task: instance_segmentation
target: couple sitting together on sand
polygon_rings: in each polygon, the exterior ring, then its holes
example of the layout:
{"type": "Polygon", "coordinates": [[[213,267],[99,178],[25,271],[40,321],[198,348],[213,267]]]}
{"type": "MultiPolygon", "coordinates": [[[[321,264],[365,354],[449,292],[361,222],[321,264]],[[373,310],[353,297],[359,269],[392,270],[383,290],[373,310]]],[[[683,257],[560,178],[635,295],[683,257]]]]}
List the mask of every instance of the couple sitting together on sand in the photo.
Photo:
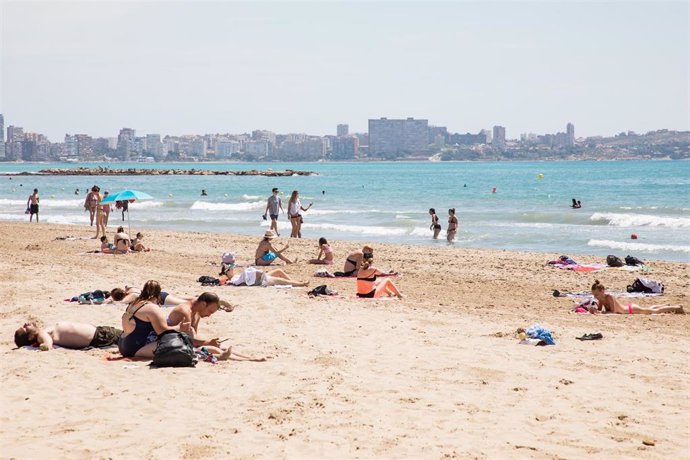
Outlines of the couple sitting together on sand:
{"type": "Polygon", "coordinates": [[[392,281],[388,278],[378,279],[382,277],[397,276],[398,274],[392,271],[387,273],[381,271],[374,266],[374,248],[366,244],[362,249],[351,253],[347,257],[342,272],[335,272],[335,277],[351,277],[356,276],[357,280],[357,287],[356,296],[362,298],[377,298],[387,296],[395,296],[402,299],[402,296],[392,281]]]}
{"type": "MultiPolygon", "coordinates": [[[[622,303],[610,294],[606,293],[605,286],[596,279],[591,288],[592,295],[596,298],[596,303],[588,305],[587,310],[593,314],[603,313],[624,314],[651,314],[672,313],[685,314],[683,307],[680,305],[654,305],[647,307],[643,307],[633,303],[622,303]]],[[[576,310],[583,307],[578,306],[574,309],[576,310]]]]}
{"type": "Polygon", "coordinates": [[[143,245],[144,234],[140,232],[136,233],[136,238],[132,241],[127,233],[125,233],[123,227],[118,227],[117,232],[114,238],[114,243],[109,243],[107,236],[105,234],[100,238],[101,244],[100,252],[107,254],[125,254],[131,251],[138,252],[147,252],[151,250],[143,245]]]}
{"type": "Polygon", "coordinates": [[[229,306],[226,302],[221,301],[215,293],[205,292],[195,299],[191,298],[164,296],[157,281],[149,280],[139,292],[116,289],[112,291],[110,298],[116,301],[130,300],[122,317],[122,329],[105,326],[94,326],[89,324],[61,321],[51,328],[43,329],[35,322],[27,322],[15,332],[15,343],[18,347],[29,345],[38,344],[42,350],[49,350],[54,345],[75,349],[81,349],[89,347],[105,347],[117,344],[119,350],[123,357],[153,358],[159,336],[164,332],[170,330],[182,332],[190,336],[195,347],[205,347],[209,353],[217,356],[219,360],[264,360],[241,355],[231,350],[231,346],[223,349],[220,345],[222,341],[217,338],[203,339],[198,334],[200,320],[217,312],[222,304],[229,306]],[[160,307],[162,299],[180,301],[170,313],[166,316],[160,307]]]}

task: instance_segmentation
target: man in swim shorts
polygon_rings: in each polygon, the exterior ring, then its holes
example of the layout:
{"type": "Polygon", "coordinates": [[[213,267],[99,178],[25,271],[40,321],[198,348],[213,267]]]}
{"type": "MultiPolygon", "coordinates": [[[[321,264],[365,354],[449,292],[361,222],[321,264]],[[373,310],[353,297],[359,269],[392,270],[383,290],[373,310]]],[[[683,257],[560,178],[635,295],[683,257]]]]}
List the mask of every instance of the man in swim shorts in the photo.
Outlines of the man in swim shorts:
{"type": "Polygon", "coordinates": [[[27,322],[15,331],[14,340],[17,347],[37,344],[43,352],[49,350],[55,345],[71,349],[100,348],[116,345],[123,330],[108,326],[94,326],[90,324],[62,321],[56,323],[53,327],[44,329],[35,322],[27,322]]]}
{"type": "Polygon", "coordinates": [[[38,190],[39,189],[35,188],[32,195],[30,195],[27,201],[27,208],[30,214],[30,223],[32,220],[35,213],[36,216],[36,222],[39,223],[39,197],[38,190]]]}
{"type": "Polygon", "coordinates": [[[263,217],[266,218],[266,214],[270,215],[271,222],[270,229],[278,236],[280,236],[278,229],[277,220],[280,212],[284,212],[282,207],[282,203],[280,197],[278,196],[279,192],[278,188],[272,188],[272,194],[267,200],[267,205],[263,217]]]}

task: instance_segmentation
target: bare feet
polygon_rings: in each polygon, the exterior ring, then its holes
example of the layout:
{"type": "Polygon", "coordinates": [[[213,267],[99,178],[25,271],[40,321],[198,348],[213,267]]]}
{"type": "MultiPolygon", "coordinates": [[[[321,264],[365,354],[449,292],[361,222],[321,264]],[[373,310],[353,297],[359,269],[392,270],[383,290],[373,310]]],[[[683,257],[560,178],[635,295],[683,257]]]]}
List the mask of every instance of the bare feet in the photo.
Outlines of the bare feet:
{"type": "Polygon", "coordinates": [[[226,350],[222,352],[220,356],[218,358],[219,361],[225,361],[229,360],[232,353],[232,348],[230,345],[226,350]]]}

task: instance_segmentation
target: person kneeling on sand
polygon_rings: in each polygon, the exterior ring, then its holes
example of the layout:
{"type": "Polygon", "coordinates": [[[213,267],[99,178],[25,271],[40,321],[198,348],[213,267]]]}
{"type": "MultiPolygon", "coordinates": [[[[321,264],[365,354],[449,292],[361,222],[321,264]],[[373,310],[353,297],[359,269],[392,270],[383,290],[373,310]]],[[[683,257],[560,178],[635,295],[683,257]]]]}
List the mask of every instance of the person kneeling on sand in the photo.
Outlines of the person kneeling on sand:
{"type": "Polygon", "coordinates": [[[14,340],[17,347],[38,344],[41,350],[45,351],[49,350],[55,345],[72,349],[83,349],[89,347],[101,348],[117,344],[119,337],[123,334],[122,330],[107,326],[94,326],[89,324],[66,321],[59,321],[51,328],[44,329],[35,322],[28,322],[15,331],[14,340]]]}
{"type": "Polygon", "coordinates": [[[674,313],[685,314],[683,307],[679,305],[672,306],[668,305],[655,305],[647,307],[642,307],[636,304],[630,303],[623,305],[617,299],[611,295],[606,293],[604,285],[599,282],[599,280],[595,280],[595,282],[592,286],[591,290],[599,306],[597,310],[589,310],[593,313],[600,311],[603,307],[604,313],[629,314],[645,314],[674,313]]]}
{"type": "Polygon", "coordinates": [[[165,315],[159,305],[161,293],[161,289],[158,281],[150,280],[143,287],[140,294],[126,309],[122,317],[123,333],[118,342],[118,348],[123,357],[136,357],[152,359],[157,345],[158,337],[167,330],[173,330],[189,334],[191,333],[191,322],[183,322],[175,326],[168,326],[165,315]]]}
{"type": "Polygon", "coordinates": [[[377,298],[385,295],[389,296],[393,295],[402,298],[402,296],[390,279],[383,279],[377,280],[378,276],[390,275],[380,271],[373,266],[373,254],[365,253],[363,261],[357,275],[357,297],[364,298],[377,298]]]}
{"type": "Polygon", "coordinates": [[[244,271],[234,276],[230,279],[230,283],[236,286],[270,286],[289,285],[297,287],[303,287],[308,286],[309,282],[302,282],[291,279],[287,273],[280,269],[274,269],[265,271],[251,267],[247,267],[244,271]]]}
{"type": "Polygon", "coordinates": [[[221,305],[230,306],[227,302],[220,300],[216,294],[209,292],[204,292],[197,299],[178,304],[169,315],[167,320],[168,326],[175,326],[188,321],[191,325],[190,337],[191,335],[194,347],[205,347],[206,351],[218,357],[219,360],[258,361],[265,361],[265,358],[254,358],[233,352],[231,347],[222,348],[220,338],[203,339],[198,336],[198,329],[201,318],[209,317],[218,311],[221,305]]]}
{"type": "Polygon", "coordinates": [[[278,250],[273,247],[271,241],[275,236],[271,230],[266,231],[262,240],[258,246],[255,255],[255,264],[259,266],[269,266],[277,258],[289,264],[294,263],[292,261],[282,255],[282,253],[288,249],[290,245],[286,245],[282,250],[278,250]]]}

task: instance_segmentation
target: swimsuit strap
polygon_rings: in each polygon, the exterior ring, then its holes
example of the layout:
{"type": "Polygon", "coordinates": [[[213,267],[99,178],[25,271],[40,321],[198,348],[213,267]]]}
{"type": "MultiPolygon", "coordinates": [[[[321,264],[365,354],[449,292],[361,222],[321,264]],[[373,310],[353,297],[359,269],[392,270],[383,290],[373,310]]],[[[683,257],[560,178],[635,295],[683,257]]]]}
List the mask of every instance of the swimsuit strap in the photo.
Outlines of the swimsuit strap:
{"type": "Polygon", "coordinates": [[[135,311],[130,314],[130,320],[135,318],[135,314],[149,302],[143,302],[135,311]]]}

